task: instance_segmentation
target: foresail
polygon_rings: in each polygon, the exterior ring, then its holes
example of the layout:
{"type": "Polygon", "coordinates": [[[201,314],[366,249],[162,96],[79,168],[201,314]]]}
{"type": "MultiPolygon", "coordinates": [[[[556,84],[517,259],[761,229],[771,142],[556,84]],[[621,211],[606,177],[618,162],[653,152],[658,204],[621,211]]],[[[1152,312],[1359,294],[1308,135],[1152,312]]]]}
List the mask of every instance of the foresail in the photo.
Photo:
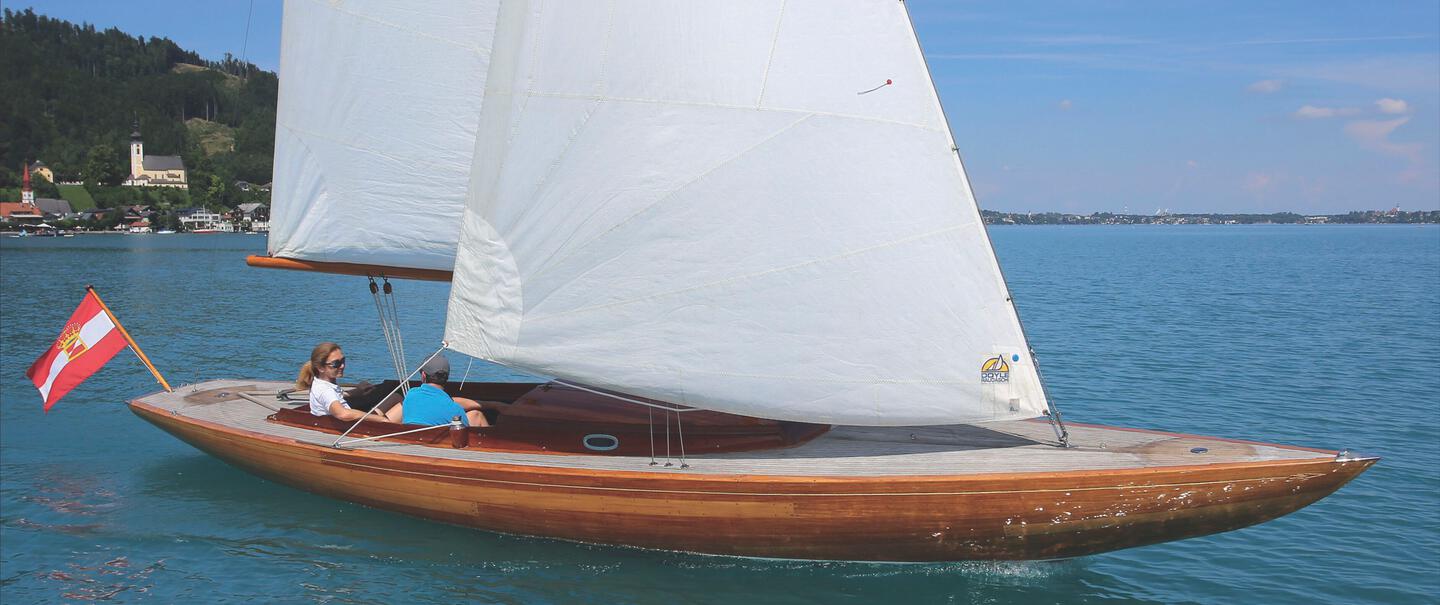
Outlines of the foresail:
{"type": "Polygon", "coordinates": [[[415,2],[388,0],[287,0],[285,5],[269,254],[280,259],[442,271],[451,270],[473,157],[474,144],[498,0],[455,0],[415,2]]]}
{"type": "Polygon", "coordinates": [[[859,425],[943,424],[1039,416],[1047,409],[1041,385],[903,4],[894,0],[786,0],[717,3],[654,1],[552,3],[503,0],[479,132],[475,163],[452,286],[445,338],[459,351],[533,372],[696,407],[768,418],[859,425]]]}

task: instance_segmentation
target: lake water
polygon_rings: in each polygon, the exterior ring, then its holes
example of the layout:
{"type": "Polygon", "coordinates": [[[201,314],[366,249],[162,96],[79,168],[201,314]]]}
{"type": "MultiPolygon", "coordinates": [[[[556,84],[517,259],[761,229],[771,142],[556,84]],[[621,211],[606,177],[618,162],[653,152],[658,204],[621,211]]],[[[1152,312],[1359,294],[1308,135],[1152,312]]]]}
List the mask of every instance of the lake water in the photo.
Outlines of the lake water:
{"type": "MultiPolygon", "coordinates": [[[[54,336],[92,283],[174,385],[212,378],[291,378],[315,342],[332,338],[345,346],[352,378],[384,376],[388,360],[364,278],[246,268],[242,256],[265,250],[260,235],[191,235],[0,239],[0,600],[8,604],[106,600],[112,602],[527,603],[1436,603],[1440,595],[1440,226],[995,227],[991,234],[1055,400],[1069,419],[1357,451],[1386,459],[1328,499],[1279,520],[1227,534],[1059,562],[898,565],[767,561],[640,551],[499,535],[442,525],[312,495],[249,476],[191,448],[130,414],[123,402],[157,386],[128,351],[46,413],[23,372],[54,336]]],[[[439,345],[447,284],[397,282],[398,299],[411,366],[439,345]]],[[[469,378],[505,378],[505,371],[475,365],[469,378]]]]}

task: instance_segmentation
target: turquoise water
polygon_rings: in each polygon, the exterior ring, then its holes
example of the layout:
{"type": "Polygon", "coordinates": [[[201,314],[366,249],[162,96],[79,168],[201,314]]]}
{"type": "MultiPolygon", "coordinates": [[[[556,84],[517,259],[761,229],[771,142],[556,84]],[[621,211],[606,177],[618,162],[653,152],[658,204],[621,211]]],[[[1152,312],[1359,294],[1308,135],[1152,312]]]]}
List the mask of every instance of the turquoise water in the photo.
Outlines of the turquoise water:
{"type": "MultiPolygon", "coordinates": [[[[1086,227],[993,227],[992,236],[1056,401],[1069,419],[1360,451],[1386,459],[1338,493],[1291,516],[1238,532],[1060,562],[887,565],[764,561],[651,552],[497,535],[431,523],[308,494],[257,479],[194,450],[131,415],[122,402],[155,389],[154,381],[128,351],[46,413],[22,372],[53,338],[89,283],[94,284],[173,384],[216,378],[290,377],[315,341],[331,338],[345,345],[352,377],[383,377],[388,360],[364,279],[245,268],[243,255],[264,252],[264,237],[243,235],[93,236],[0,240],[0,602],[217,602],[780,603],[1435,603],[1440,596],[1440,227],[1433,226],[1086,227]]],[[[446,284],[401,282],[397,290],[411,365],[438,346],[446,284]]],[[[505,378],[506,373],[476,365],[470,377],[505,378]]]]}

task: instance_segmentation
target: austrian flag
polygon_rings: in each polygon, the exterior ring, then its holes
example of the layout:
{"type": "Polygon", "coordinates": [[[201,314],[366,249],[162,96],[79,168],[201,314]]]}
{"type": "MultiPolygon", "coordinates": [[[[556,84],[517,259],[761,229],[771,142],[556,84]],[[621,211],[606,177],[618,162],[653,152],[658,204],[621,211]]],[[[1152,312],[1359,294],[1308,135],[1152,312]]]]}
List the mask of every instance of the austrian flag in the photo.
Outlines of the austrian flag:
{"type": "Polygon", "coordinates": [[[33,363],[26,373],[40,392],[44,401],[44,408],[47,412],[58,400],[100,368],[127,345],[127,340],[93,290],[87,290],[85,298],[69,319],[54,344],[33,363]]]}

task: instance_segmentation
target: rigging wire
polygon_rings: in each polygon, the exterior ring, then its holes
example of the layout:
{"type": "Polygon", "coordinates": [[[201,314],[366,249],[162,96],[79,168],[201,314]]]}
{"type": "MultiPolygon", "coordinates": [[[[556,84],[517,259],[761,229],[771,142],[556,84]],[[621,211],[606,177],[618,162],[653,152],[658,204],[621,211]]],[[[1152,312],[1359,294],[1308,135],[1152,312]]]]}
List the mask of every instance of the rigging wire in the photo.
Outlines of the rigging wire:
{"type": "Polygon", "coordinates": [[[671,459],[670,420],[668,412],[665,417],[666,429],[666,461],[663,467],[672,467],[673,463],[671,459]]]}
{"type": "Polygon", "coordinates": [[[244,37],[242,44],[241,65],[242,73],[241,75],[242,81],[248,79],[248,64],[247,60],[248,54],[248,39],[252,22],[254,0],[251,0],[247,12],[246,27],[244,37]]]}
{"type": "Polygon", "coordinates": [[[683,424],[682,417],[678,414],[676,414],[676,421],[678,432],[678,436],[680,451],[680,468],[683,469],[689,468],[686,458],[685,448],[684,447],[683,424]]]}
{"type": "Polygon", "coordinates": [[[647,408],[649,433],[650,457],[649,466],[656,466],[658,463],[655,457],[655,444],[653,422],[653,408],[647,408]]]}
{"type": "MultiPolygon", "coordinates": [[[[448,349],[448,342],[442,342],[440,348],[434,353],[428,357],[411,372],[407,375],[403,375],[397,387],[380,399],[382,403],[400,391],[402,386],[408,385],[409,378],[418,373],[421,367],[448,349]]],[[[343,439],[373,413],[381,407],[378,403],[358,419],[332,443],[331,447],[339,447],[343,439]]]]}
{"type": "Polygon", "coordinates": [[[460,387],[462,390],[466,383],[472,364],[473,366],[474,357],[469,357],[469,361],[467,362],[467,366],[461,381],[460,382],[460,387]]]}

